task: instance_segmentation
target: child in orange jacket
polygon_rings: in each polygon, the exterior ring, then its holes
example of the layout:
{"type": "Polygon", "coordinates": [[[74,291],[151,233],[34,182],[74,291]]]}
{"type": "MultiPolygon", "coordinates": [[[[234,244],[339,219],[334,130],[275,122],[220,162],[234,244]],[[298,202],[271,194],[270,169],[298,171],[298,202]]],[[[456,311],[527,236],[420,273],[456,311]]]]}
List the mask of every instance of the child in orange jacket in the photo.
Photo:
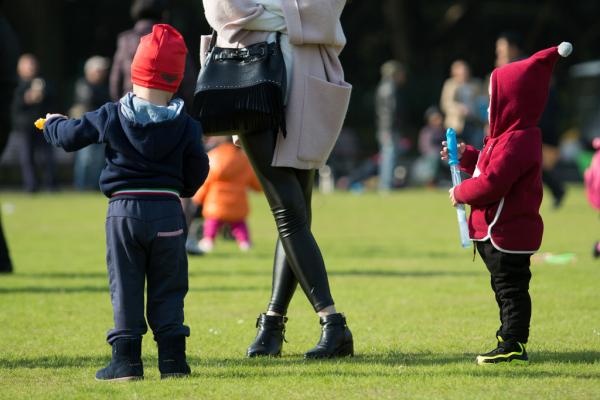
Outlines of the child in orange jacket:
{"type": "Polygon", "coordinates": [[[214,241],[219,229],[226,224],[231,227],[231,231],[237,242],[240,250],[245,251],[250,250],[251,244],[248,228],[245,220],[249,213],[249,206],[247,194],[247,188],[260,191],[261,187],[244,152],[239,148],[227,140],[208,152],[210,163],[210,170],[206,181],[192,199],[195,204],[202,205],[202,214],[204,218],[203,238],[199,243],[199,247],[205,252],[210,252],[214,246],[214,241]]]}

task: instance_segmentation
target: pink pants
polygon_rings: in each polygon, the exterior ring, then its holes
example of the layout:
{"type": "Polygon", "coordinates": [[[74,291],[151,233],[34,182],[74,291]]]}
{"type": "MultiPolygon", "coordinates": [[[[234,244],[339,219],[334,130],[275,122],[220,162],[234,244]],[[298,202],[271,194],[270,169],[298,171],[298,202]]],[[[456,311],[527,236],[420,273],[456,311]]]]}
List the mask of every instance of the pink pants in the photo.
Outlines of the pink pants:
{"type": "Polygon", "coordinates": [[[231,228],[232,234],[238,243],[246,242],[250,242],[249,232],[248,227],[245,220],[234,222],[227,222],[216,219],[207,218],[204,222],[203,231],[203,237],[209,239],[214,240],[219,230],[223,225],[228,224],[231,228]]]}

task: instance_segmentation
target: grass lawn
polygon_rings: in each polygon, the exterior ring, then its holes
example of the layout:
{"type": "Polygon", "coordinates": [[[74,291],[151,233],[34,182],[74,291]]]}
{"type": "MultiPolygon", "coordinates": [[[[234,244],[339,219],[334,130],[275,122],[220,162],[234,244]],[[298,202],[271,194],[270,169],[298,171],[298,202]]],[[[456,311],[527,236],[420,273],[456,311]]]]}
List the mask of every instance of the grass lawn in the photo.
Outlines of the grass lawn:
{"type": "Polygon", "coordinates": [[[303,362],[302,354],[316,343],[319,335],[318,320],[300,290],[291,305],[283,358],[275,359],[245,360],[245,349],[255,335],[255,319],[269,300],[271,260],[275,238],[274,224],[262,196],[254,195],[250,224],[256,248],[247,254],[239,253],[234,243],[219,241],[213,255],[190,259],[190,291],[186,299],[186,321],[193,333],[188,342],[188,356],[193,372],[191,379],[160,381],[156,365],[158,351],[149,333],[144,342],[145,381],[114,384],[94,382],[94,372],[109,360],[110,352],[104,337],[112,322],[104,255],[104,220],[106,201],[101,195],[64,193],[32,196],[2,192],[3,220],[16,270],[14,275],[0,276],[0,399],[38,398],[228,398],[292,399],[297,398],[424,398],[539,399],[600,398],[600,262],[591,258],[591,244],[600,237],[600,218],[587,204],[581,187],[572,187],[561,210],[553,211],[546,199],[541,210],[546,224],[543,252],[578,254],[576,262],[565,265],[534,264],[531,290],[534,308],[529,349],[531,361],[529,366],[476,367],[474,355],[494,347],[498,314],[486,270],[480,258],[472,262],[472,251],[460,249],[455,214],[444,191],[408,190],[387,196],[338,194],[314,197],[314,231],[324,254],[337,307],[346,314],[355,338],[356,357],[337,361],[303,362]]]}

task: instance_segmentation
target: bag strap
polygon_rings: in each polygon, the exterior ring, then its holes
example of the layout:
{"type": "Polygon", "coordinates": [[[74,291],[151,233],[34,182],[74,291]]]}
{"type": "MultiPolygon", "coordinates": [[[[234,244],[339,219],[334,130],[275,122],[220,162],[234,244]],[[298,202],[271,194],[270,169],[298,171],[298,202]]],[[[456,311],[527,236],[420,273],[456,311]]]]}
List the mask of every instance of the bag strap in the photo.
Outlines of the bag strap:
{"type": "Polygon", "coordinates": [[[212,51],[216,45],[217,39],[217,34],[216,30],[213,29],[212,31],[212,35],[208,50],[207,49],[207,53],[213,52],[212,51]]]}

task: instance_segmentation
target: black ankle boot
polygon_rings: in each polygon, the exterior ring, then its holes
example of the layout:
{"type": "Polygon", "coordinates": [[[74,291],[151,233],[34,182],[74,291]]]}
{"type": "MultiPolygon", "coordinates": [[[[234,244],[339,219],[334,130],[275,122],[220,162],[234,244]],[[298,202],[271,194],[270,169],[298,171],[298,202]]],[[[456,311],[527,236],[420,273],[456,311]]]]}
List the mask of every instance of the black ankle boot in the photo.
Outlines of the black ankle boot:
{"type": "Polygon", "coordinates": [[[319,318],[322,326],[322,331],[319,343],[314,348],[310,350],[304,355],[305,359],[315,359],[353,356],[354,354],[352,333],[347,326],[345,317],[342,313],[338,313],[319,318]]]}
{"type": "Polygon", "coordinates": [[[256,326],[258,329],[257,335],[254,341],[247,350],[247,357],[268,356],[280,356],[283,342],[285,339],[284,335],[285,331],[285,324],[287,321],[287,317],[283,316],[270,316],[263,313],[257,319],[256,326]]]}
{"type": "Polygon", "coordinates": [[[143,379],[143,366],[141,358],[141,339],[122,338],[115,340],[112,344],[112,359],[107,367],[97,371],[95,380],[117,381],[136,380],[143,379]]]}
{"type": "Polygon", "coordinates": [[[157,341],[158,349],[158,365],[161,376],[161,379],[170,378],[175,378],[188,376],[191,374],[191,370],[186,360],[185,336],[164,337],[157,341]]]}

